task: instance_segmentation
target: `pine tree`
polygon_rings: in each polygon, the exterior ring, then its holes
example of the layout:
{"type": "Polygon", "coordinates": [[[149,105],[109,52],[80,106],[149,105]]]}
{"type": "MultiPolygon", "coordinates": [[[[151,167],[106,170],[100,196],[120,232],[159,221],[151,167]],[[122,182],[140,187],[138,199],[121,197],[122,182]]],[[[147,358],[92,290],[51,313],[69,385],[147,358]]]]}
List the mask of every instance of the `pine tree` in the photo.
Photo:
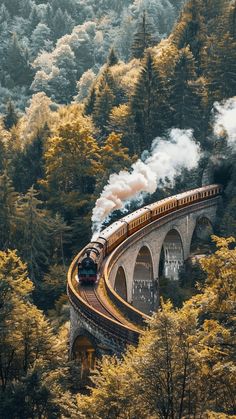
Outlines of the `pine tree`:
{"type": "Polygon", "coordinates": [[[196,63],[196,70],[197,74],[201,75],[203,70],[202,67],[201,57],[202,49],[204,46],[207,35],[207,27],[205,23],[203,18],[202,13],[201,1],[197,0],[192,0],[186,4],[181,15],[181,19],[177,24],[172,36],[172,41],[177,45],[179,49],[189,47],[192,53],[196,63]]]}
{"type": "Polygon", "coordinates": [[[142,18],[142,22],[139,24],[137,32],[135,33],[132,48],[133,57],[137,58],[141,58],[144,56],[145,50],[153,45],[153,41],[150,28],[150,24],[147,23],[147,16],[145,11],[144,10],[142,18]]]}
{"type": "Polygon", "coordinates": [[[109,85],[105,82],[103,89],[98,92],[96,97],[96,101],[94,106],[93,119],[98,127],[101,129],[102,134],[105,134],[107,131],[107,125],[112,108],[114,106],[115,102],[115,97],[109,85]]]}
{"type": "Polygon", "coordinates": [[[18,41],[17,35],[14,33],[10,42],[7,50],[6,63],[6,67],[8,71],[10,76],[16,85],[28,85],[32,80],[32,71],[29,64],[28,60],[27,51],[22,49],[18,41]]]}
{"type": "Polygon", "coordinates": [[[180,51],[178,59],[175,65],[171,84],[170,101],[172,109],[173,126],[177,127],[181,129],[187,128],[191,128],[191,124],[189,118],[193,109],[191,109],[192,105],[192,91],[191,87],[190,82],[196,80],[195,66],[194,59],[192,54],[189,50],[189,48],[185,48],[180,51]]]}
{"type": "Polygon", "coordinates": [[[94,109],[94,107],[96,99],[96,87],[93,85],[90,90],[87,98],[85,102],[84,110],[86,115],[91,115],[93,113],[94,109]]]}
{"type": "Polygon", "coordinates": [[[166,96],[164,80],[161,75],[153,58],[151,52],[148,51],[145,57],[142,69],[140,73],[139,78],[136,85],[135,92],[131,99],[131,111],[133,115],[136,128],[136,135],[140,138],[139,143],[140,150],[149,149],[153,139],[158,135],[162,133],[165,128],[165,121],[168,120],[168,109],[166,105],[166,96]]]}
{"type": "Polygon", "coordinates": [[[3,121],[6,129],[9,130],[15,125],[17,124],[18,120],[18,116],[15,109],[14,103],[10,100],[7,104],[6,109],[6,114],[4,117],[3,121]]]}
{"type": "Polygon", "coordinates": [[[111,48],[111,49],[108,56],[107,61],[108,68],[109,67],[113,66],[119,63],[117,62],[119,61],[114,49],[115,48],[111,48]]]}
{"type": "Polygon", "coordinates": [[[24,149],[19,151],[13,158],[12,178],[17,191],[24,193],[34,184],[36,184],[42,179],[44,175],[43,152],[43,148],[44,140],[48,133],[48,128],[47,126],[39,132],[35,139],[33,139],[30,143],[26,145],[24,149]],[[22,174],[19,178],[19,171],[22,174]]]}
{"type": "Polygon", "coordinates": [[[29,18],[31,30],[32,32],[35,29],[40,22],[40,19],[38,14],[38,10],[36,5],[33,5],[29,18]]]}
{"type": "Polygon", "coordinates": [[[51,230],[51,220],[46,210],[41,209],[42,203],[37,197],[38,193],[32,186],[25,195],[20,198],[18,205],[18,210],[20,215],[18,227],[18,249],[22,258],[27,262],[31,279],[34,280],[40,279],[41,272],[48,267],[50,263],[49,258],[51,240],[50,242],[51,230]]]}
{"type": "Polygon", "coordinates": [[[0,249],[4,250],[10,247],[15,248],[16,232],[16,226],[18,214],[17,213],[17,207],[18,195],[15,191],[12,182],[9,177],[6,171],[0,176],[0,228],[1,232],[0,239],[0,249]]]}

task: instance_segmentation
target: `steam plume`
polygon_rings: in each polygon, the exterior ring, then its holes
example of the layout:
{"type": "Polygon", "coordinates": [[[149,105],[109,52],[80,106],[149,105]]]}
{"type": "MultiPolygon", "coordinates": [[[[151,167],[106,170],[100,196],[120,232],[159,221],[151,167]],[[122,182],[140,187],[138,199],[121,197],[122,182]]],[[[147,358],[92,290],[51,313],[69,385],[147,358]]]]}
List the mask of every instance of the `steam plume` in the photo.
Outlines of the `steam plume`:
{"type": "Polygon", "coordinates": [[[153,141],[150,155],[144,161],[140,160],[133,164],[130,171],[122,171],[118,174],[112,174],[102,192],[100,197],[96,202],[93,212],[92,218],[93,226],[93,232],[99,232],[105,219],[107,219],[112,212],[118,209],[124,209],[125,205],[140,198],[140,194],[145,193],[150,194],[154,193],[161,180],[165,181],[166,176],[172,182],[175,176],[184,168],[191,169],[197,166],[200,156],[200,150],[198,145],[194,142],[191,130],[171,129],[169,136],[169,142],[158,137],[153,141]]]}
{"type": "Polygon", "coordinates": [[[214,106],[217,112],[215,116],[214,132],[216,136],[220,137],[223,132],[227,134],[227,140],[229,145],[236,149],[236,97],[233,97],[224,102],[220,103],[216,103],[214,106]]]}

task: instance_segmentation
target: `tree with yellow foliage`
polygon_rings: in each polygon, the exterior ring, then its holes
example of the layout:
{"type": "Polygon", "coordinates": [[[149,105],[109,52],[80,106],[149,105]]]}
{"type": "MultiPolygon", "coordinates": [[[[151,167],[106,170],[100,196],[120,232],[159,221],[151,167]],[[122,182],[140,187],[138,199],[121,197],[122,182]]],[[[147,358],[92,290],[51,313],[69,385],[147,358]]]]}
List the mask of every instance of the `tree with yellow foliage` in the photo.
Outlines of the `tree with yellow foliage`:
{"type": "Polygon", "coordinates": [[[231,238],[227,239],[213,237],[217,247],[215,254],[203,260],[202,265],[208,276],[205,284],[197,295],[184,304],[181,309],[175,310],[169,302],[162,302],[159,310],[151,319],[147,330],[141,339],[138,348],[129,348],[123,360],[109,359],[104,359],[92,378],[95,384],[90,396],[78,396],[78,403],[81,414],[94,419],[126,418],[133,419],[137,417],[158,419],[199,418],[231,417],[236,411],[235,389],[236,383],[235,351],[236,275],[236,249],[231,247],[235,240],[231,238]]]}

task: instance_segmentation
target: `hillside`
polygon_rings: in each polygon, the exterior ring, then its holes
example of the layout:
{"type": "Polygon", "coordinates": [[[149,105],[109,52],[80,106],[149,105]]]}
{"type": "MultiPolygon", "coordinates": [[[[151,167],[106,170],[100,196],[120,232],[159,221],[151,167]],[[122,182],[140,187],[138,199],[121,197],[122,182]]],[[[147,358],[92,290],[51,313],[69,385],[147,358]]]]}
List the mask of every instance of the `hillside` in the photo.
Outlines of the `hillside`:
{"type": "MultiPolygon", "coordinates": [[[[236,0],[98,0],[2,0],[0,9],[0,239],[0,416],[8,419],[43,418],[136,418],[138,413],[130,401],[136,399],[143,418],[171,418],[190,417],[225,418],[235,414],[232,337],[234,330],[235,281],[236,191],[236,0]],[[123,210],[130,211],[142,205],[181,191],[215,182],[224,185],[223,204],[218,213],[217,235],[233,239],[214,239],[211,258],[195,271],[193,281],[187,267],[175,289],[192,284],[178,304],[182,305],[185,298],[197,292],[179,311],[167,304],[162,306],[164,311],[153,318],[145,338],[135,353],[132,348],[124,361],[104,360],[90,398],[77,397],[81,384],[77,377],[82,375],[79,364],[67,361],[67,348],[69,309],[65,292],[65,276],[72,257],[91,239],[92,229],[100,228],[121,216],[123,210]],[[150,383],[143,356],[146,350],[156,366],[170,373],[164,362],[165,346],[161,326],[166,320],[173,332],[172,346],[178,343],[181,352],[175,354],[181,366],[185,355],[192,361],[185,379],[193,401],[186,408],[186,399],[181,398],[181,370],[174,369],[174,393],[169,389],[162,398],[163,406],[152,404],[158,376],[150,383]],[[221,294],[221,283],[216,266],[227,278],[226,295],[221,294]],[[106,411],[105,406],[114,390],[114,411],[106,411]],[[128,392],[124,395],[115,379],[116,371],[128,392]],[[159,341],[164,348],[158,364],[155,353],[159,341]],[[133,354],[136,363],[141,365],[139,379],[134,365],[129,362],[133,354]],[[146,400],[141,397],[142,384],[149,395],[146,400]],[[192,289],[200,277],[202,290],[192,289]],[[198,390],[193,391],[190,382],[198,383],[198,390]],[[184,351],[191,342],[191,354],[184,351]],[[130,384],[127,366],[135,386],[130,384]],[[222,272],[222,264],[227,266],[227,272],[222,272]],[[168,396],[174,397],[170,408],[168,396]],[[98,411],[91,409],[90,404],[98,407],[98,411]],[[223,314],[217,317],[214,310],[223,314]],[[19,400],[24,402],[19,410],[19,400]],[[208,390],[203,398],[205,385],[208,390]],[[156,337],[151,345],[154,331],[156,337]]],[[[175,297],[167,289],[167,294],[175,303],[175,297]]]]}

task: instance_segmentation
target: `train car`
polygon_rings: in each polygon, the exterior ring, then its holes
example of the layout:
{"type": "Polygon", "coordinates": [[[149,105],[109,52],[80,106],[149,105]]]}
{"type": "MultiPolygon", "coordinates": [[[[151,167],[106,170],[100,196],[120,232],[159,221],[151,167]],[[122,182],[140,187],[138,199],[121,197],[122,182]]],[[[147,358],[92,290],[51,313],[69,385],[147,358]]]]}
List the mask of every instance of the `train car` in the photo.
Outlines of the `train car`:
{"type": "Polygon", "coordinates": [[[106,241],[106,255],[108,254],[117,246],[127,237],[127,223],[121,219],[121,220],[116,222],[112,224],[101,232],[99,236],[100,241],[102,239],[106,241]]]}
{"type": "Polygon", "coordinates": [[[198,189],[199,197],[199,199],[203,200],[208,199],[211,197],[213,197],[219,195],[222,191],[223,189],[221,185],[215,184],[213,185],[205,186],[201,188],[198,189]]]}
{"type": "Polygon", "coordinates": [[[134,233],[141,228],[149,223],[151,218],[151,210],[147,208],[141,208],[126,216],[122,218],[122,222],[123,221],[127,224],[128,228],[128,236],[132,235],[134,233]]]}
{"type": "Polygon", "coordinates": [[[199,189],[195,189],[176,195],[176,196],[178,208],[181,208],[186,206],[192,203],[197,202],[200,200],[199,191],[199,189]]]}
{"type": "Polygon", "coordinates": [[[204,186],[204,187],[192,190],[179,194],[176,196],[178,203],[178,208],[181,208],[189,205],[196,202],[202,201],[211,197],[214,197],[218,195],[222,192],[222,188],[221,185],[211,185],[207,186],[204,186]]]}
{"type": "Polygon", "coordinates": [[[146,206],[145,208],[146,208],[151,211],[151,221],[153,221],[161,217],[162,216],[167,214],[173,211],[177,206],[177,199],[174,197],[170,197],[172,198],[166,198],[162,200],[146,206]]]}

